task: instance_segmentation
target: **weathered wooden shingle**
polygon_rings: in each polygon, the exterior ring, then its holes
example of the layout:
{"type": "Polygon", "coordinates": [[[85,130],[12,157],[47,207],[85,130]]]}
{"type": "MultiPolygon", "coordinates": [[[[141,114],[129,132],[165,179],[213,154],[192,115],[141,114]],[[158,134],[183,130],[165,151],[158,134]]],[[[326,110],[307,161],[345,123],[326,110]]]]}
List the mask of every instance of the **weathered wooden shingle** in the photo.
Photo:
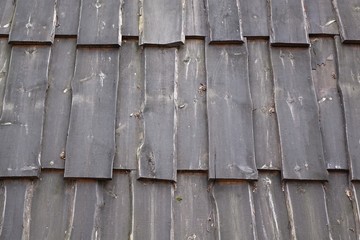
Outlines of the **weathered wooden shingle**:
{"type": "Polygon", "coordinates": [[[0,176],[4,177],[27,176],[37,176],[40,169],[40,149],[41,145],[45,103],[45,98],[48,81],[48,69],[50,57],[50,47],[46,46],[30,47],[32,46],[13,46],[11,53],[11,58],[4,99],[2,115],[0,119],[0,176]]]}
{"type": "Polygon", "coordinates": [[[111,0],[107,1],[99,0],[81,0],[81,5],[79,26],[78,31],[78,45],[104,45],[117,46],[121,44],[121,0],[111,0]]]}
{"type": "Polygon", "coordinates": [[[56,29],[55,34],[59,36],[76,36],[78,32],[79,19],[80,11],[80,0],[75,1],[71,0],[57,0],[56,19],[56,29]]]}
{"type": "Polygon", "coordinates": [[[311,41],[312,46],[311,51],[312,75],[317,97],[318,107],[319,105],[320,122],[324,153],[325,160],[328,169],[348,169],[348,160],[346,151],[346,141],[344,123],[344,119],[341,101],[337,85],[337,78],[335,61],[336,56],[334,40],[333,38],[312,38],[311,41]]]}
{"type": "Polygon", "coordinates": [[[93,49],[83,48],[77,50],[74,78],[71,84],[72,90],[72,102],[69,128],[69,132],[66,145],[65,177],[106,178],[111,178],[115,151],[115,128],[118,74],[119,62],[118,53],[118,49],[103,49],[99,48],[93,49]]]}
{"type": "Polygon", "coordinates": [[[274,85],[270,59],[269,46],[269,42],[265,40],[256,40],[252,41],[248,41],[249,61],[249,79],[251,92],[253,103],[254,135],[256,165],[258,169],[281,169],[281,163],[280,144],[277,120],[275,109],[274,90],[274,85]]]}
{"type": "Polygon", "coordinates": [[[255,220],[255,212],[253,199],[250,184],[246,182],[216,182],[211,188],[212,201],[214,209],[214,213],[210,215],[209,219],[215,218],[215,226],[217,230],[217,234],[216,239],[238,239],[241,235],[241,239],[248,240],[257,239],[255,220]]]}
{"type": "Polygon", "coordinates": [[[137,0],[136,1],[132,0],[122,0],[122,35],[125,36],[139,36],[139,1],[137,0]]]}
{"type": "Polygon", "coordinates": [[[176,180],[176,148],[176,136],[177,130],[175,104],[177,97],[177,83],[178,79],[177,64],[178,54],[176,48],[160,48],[146,47],[143,55],[144,67],[145,100],[143,104],[143,109],[139,113],[134,113],[133,117],[138,118],[143,122],[143,126],[142,141],[138,149],[138,156],[139,178],[147,178],[169,180],[176,180]]]}
{"type": "Polygon", "coordinates": [[[52,52],[49,69],[49,83],[47,91],[45,110],[44,132],[43,136],[41,162],[43,168],[58,168],[63,169],[65,164],[65,152],[67,133],[70,118],[71,96],[71,91],[70,84],[73,77],[75,62],[76,39],[60,39],[56,38],[52,47],[52,52]]]}
{"type": "Polygon", "coordinates": [[[360,46],[353,44],[349,45],[341,44],[339,37],[336,37],[336,45],[338,69],[338,83],[341,93],[342,100],[345,118],[345,126],[347,142],[347,146],[350,162],[351,178],[353,179],[360,180],[360,147],[359,143],[360,135],[360,125],[359,121],[360,117],[360,110],[359,106],[360,98],[360,46]]]}
{"type": "Polygon", "coordinates": [[[268,11],[267,13],[269,1],[265,0],[251,0],[253,1],[245,0],[240,0],[240,5],[242,20],[243,35],[246,37],[269,37],[268,22],[268,11]]]}
{"type": "Polygon", "coordinates": [[[207,0],[207,7],[209,27],[209,33],[210,43],[223,42],[236,42],[241,43],[243,42],[240,8],[238,0],[226,0],[222,1],[214,0],[207,0]]]}
{"type": "Polygon", "coordinates": [[[275,107],[278,119],[282,156],[282,173],[284,178],[289,179],[319,179],[326,180],[327,174],[324,158],[322,141],[319,124],[318,106],[316,99],[315,92],[311,77],[310,53],[309,49],[295,48],[271,48],[271,58],[273,70],[275,87],[275,107]]]}
{"type": "Polygon", "coordinates": [[[208,32],[207,17],[205,2],[204,0],[185,0],[186,8],[185,34],[186,36],[197,37],[206,37],[208,32]]]}
{"type": "Polygon", "coordinates": [[[12,19],[13,17],[15,6],[15,1],[13,0],[4,0],[0,2],[0,35],[8,35],[10,31],[12,19]]]}
{"type": "Polygon", "coordinates": [[[173,0],[140,0],[140,13],[139,24],[140,44],[159,45],[179,45],[185,42],[185,38],[184,30],[185,20],[185,0],[171,1],[173,0]]]}
{"type": "Polygon", "coordinates": [[[334,7],[337,15],[338,25],[339,23],[339,28],[342,40],[345,43],[349,43],[353,42],[360,43],[360,31],[359,27],[360,17],[360,1],[356,0],[350,0],[346,1],[338,0],[333,0],[334,7]]]}
{"type": "Polygon", "coordinates": [[[305,11],[303,3],[303,0],[271,0],[269,5],[270,9],[270,41],[272,45],[300,46],[308,46],[309,44],[306,19],[305,16],[305,11]]]}
{"type": "Polygon", "coordinates": [[[253,108],[250,93],[248,70],[248,56],[246,44],[242,45],[233,45],[207,45],[206,52],[207,86],[203,86],[202,90],[206,90],[207,96],[208,122],[209,146],[209,177],[220,179],[257,179],[257,173],[255,159],[253,129],[253,108]]]}
{"type": "Polygon", "coordinates": [[[256,221],[256,226],[258,235],[258,239],[270,239],[285,240],[290,239],[289,218],[288,213],[286,207],[286,201],[284,192],[283,192],[281,179],[280,172],[276,171],[259,172],[259,177],[258,181],[254,183],[253,190],[255,211],[256,221]]]}
{"type": "Polygon", "coordinates": [[[319,182],[296,181],[298,182],[290,182],[286,183],[285,191],[287,202],[287,207],[293,239],[332,239],[329,227],[329,221],[327,211],[325,191],[323,184],[319,182]]]}
{"type": "Polygon", "coordinates": [[[141,126],[142,122],[140,120],[141,109],[144,98],[144,80],[142,76],[141,66],[141,57],[142,51],[135,40],[129,40],[123,42],[120,52],[119,80],[117,106],[116,131],[116,151],[114,165],[114,169],[137,169],[137,158],[136,154],[138,146],[140,142],[141,134],[141,126]]]}
{"type": "Polygon", "coordinates": [[[352,193],[349,187],[348,175],[347,172],[330,172],[329,177],[329,182],[325,185],[326,195],[326,200],[329,218],[330,224],[330,229],[334,240],[335,239],[347,239],[349,240],[357,238],[355,222],[355,217],[353,208],[352,203],[353,198],[352,193]]]}
{"type": "Polygon", "coordinates": [[[332,34],[330,35],[338,34],[338,27],[337,23],[334,9],[331,0],[319,0],[315,1],[311,0],[304,0],[304,4],[307,16],[307,19],[309,23],[309,28],[308,30],[309,34],[316,34],[320,35],[327,34],[332,34]]]}
{"type": "Polygon", "coordinates": [[[11,42],[19,43],[23,42],[34,43],[41,43],[48,44],[52,43],[54,39],[56,20],[56,0],[49,0],[45,1],[39,0],[17,0],[16,3],[15,13],[12,24],[9,40],[11,42]]]}
{"type": "Polygon", "coordinates": [[[0,117],[2,113],[3,104],[3,100],[5,91],[6,81],[8,73],[8,70],[10,59],[11,46],[8,43],[6,38],[0,38],[0,117]]]}
{"type": "Polygon", "coordinates": [[[218,221],[214,218],[212,205],[210,201],[210,195],[208,191],[208,179],[205,173],[180,173],[178,179],[177,186],[173,197],[174,215],[174,233],[175,239],[200,239],[215,240],[216,233],[215,222],[218,221]]]}
{"type": "Polygon", "coordinates": [[[131,220],[133,224],[132,230],[130,234],[130,239],[145,239],[152,240],[165,239],[173,239],[173,229],[174,225],[173,212],[173,202],[174,190],[171,183],[151,181],[142,182],[137,180],[133,177],[132,190],[133,188],[133,217],[131,220]]]}
{"type": "Polygon", "coordinates": [[[206,170],[208,167],[208,139],[207,128],[206,99],[206,91],[201,90],[206,84],[205,59],[204,40],[191,40],[189,39],[184,47],[180,47],[178,66],[179,70],[177,107],[178,117],[177,158],[178,161],[177,166],[178,169],[187,170],[206,170]]]}

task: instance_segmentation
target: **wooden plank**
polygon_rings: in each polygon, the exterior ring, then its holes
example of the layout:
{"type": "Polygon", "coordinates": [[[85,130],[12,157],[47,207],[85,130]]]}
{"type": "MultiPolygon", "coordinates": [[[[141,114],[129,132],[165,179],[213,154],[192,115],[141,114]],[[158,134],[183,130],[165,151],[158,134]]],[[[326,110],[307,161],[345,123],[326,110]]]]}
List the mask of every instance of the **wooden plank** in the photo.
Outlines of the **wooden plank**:
{"type": "Polygon", "coordinates": [[[215,227],[217,230],[217,239],[238,239],[240,235],[242,239],[247,239],[252,240],[257,238],[255,220],[255,213],[251,187],[248,182],[220,182],[215,183],[211,190],[212,199],[214,208],[214,217],[216,220],[215,227]]]}
{"type": "Polygon", "coordinates": [[[17,0],[16,3],[15,13],[10,33],[9,42],[13,43],[19,42],[38,43],[51,44],[54,39],[55,28],[56,22],[56,0],[40,1],[42,0],[17,0]]]}
{"type": "Polygon", "coordinates": [[[359,12],[360,6],[360,2],[357,0],[350,0],[346,1],[332,0],[336,14],[342,41],[345,43],[360,43],[360,30],[358,24],[360,21],[360,16],[359,12]]]}
{"type": "Polygon", "coordinates": [[[268,5],[268,1],[264,0],[255,0],[251,1],[245,0],[240,0],[241,11],[243,32],[243,36],[248,37],[269,37],[268,22],[268,11],[267,13],[268,5]]]}
{"type": "Polygon", "coordinates": [[[65,177],[106,178],[111,178],[115,149],[115,130],[116,109],[119,59],[118,49],[91,49],[85,48],[77,50],[74,78],[72,82],[72,103],[68,137],[66,147],[65,177]]]}
{"type": "Polygon", "coordinates": [[[290,182],[286,183],[285,191],[287,203],[287,208],[290,220],[291,232],[293,239],[333,239],[329,230],[329,221],[326,206],[325,188],[321,182],[309,182],[305,181],[298,182],[290,182]]]}
{"type": "Polygon", "coordinates": [[[2,115],[0,119],[0,150],[0,176],[4,177],[29,176],[38,176],[40,168],[40,151],[41,145],[46,92],[48,81],[48,68],[50,56],[50,47],[44,46],[39,46],[35,47],[29,46],[13,46],[11,53],[11,57],[4,99],[2,115]]]}
{"type": "Polygon", "coordinates": [[[356,224],[356,232],[358,235],[359,237],[360,227],[360,218],[359,220],[360,212],[360,183],[357,181],[352,181],[351,184],[351,188],[348,189],[350,190],[346,192],[346,194],[352,202],[352,204],[354,212],[356,224]]]}
{"type": "Polygon", "coordinates": [[[276,114],[275,110],[274,89],[273,75],[271,69],[270,54],[268,49],[269,43],[265,40],[258,40],[254,41],[248,41],[249,61],[249,78],[251,93],[253,101],[254,134],[255,152],[256,165],[258,169],[281,169],[281,159],[279,133],[276,114]]]}
{"type": "Polygon", "coordinates": [[[136,153],[140,142],[141,136],[142,123],[138,114],[141,112],[141,105],[144,100],[144,80],[141,74],[141,54],[142,52],[136,40],[125,40],[122,45],[120,52],[119,81],[117,105],[116,130],[116,151],[114,163],[114,169],[137,169],[137,158],[136,153]]]}
{"type": "Polygon", "coordinates": [[[74,207],[73,206],[75,194],[75,190],[73,181],[64,180],[63,175],[63,171],[48,171],[42,173],[41,177],[34,186],[34,191],[33,198],[31,202],[30,239],[36,240],[39,239],[66,239],[71,231],[69,225],[71,224],[74,207]]]}
{"type": "Polygon", "coordinates": [[[177,155],[176,150],[176,137],[177,129],[175,105],[177,98],[177,90],[175,87],[178,81],[177,70],[177,48],[150,48],[144,48],[143,62],[144,61],[145,99],[143,106],[144,109],[140,111],[140,117],[143,124],[143,138],[138,150],[138,156],[139,178],[147,178],[169,180],[176,180],[176,159],[177,155]]]}
{"type": "Polygon", "coordinates": [[[208,45],[206,49],[207,91],[208,126],[209,140],[209,177],[220,179],[257,179],[257,173],[255,161],[252,112],[253,108],[250,91],[248,72],[248,61],[247,46],[245,45],[208,45]]]}
{"type": "Polygon", "coordinates": [[[29,239],[29,231],[30,215],[31,203],[33,195],[34,185],[32,181],[28,180],[3,180],[4,187],[3,189],[5,197],[5,201],[3,203],[2,221],[0,227],[0,239],[29,239]]]}
{"type": "Polygon", "coordinates": [[[330,223],[330,227],[333,239],[355,239],[357,238],[355,221],[355,217],[352,204],[352,195],[349,186],[348,176],[347,172],[330,172],[329,177],[329,182],[325,185],[326,195],[326,200],[329,218],[330,223]]]}
{"type": "Polygon", "coordinates": [[[174,239],[200,239],[215,240],[216,234],[215,224],[216,220],[213,215],[213,211],[208,190],[208,186],[207,175],[204,173],[180,173],[178,179],[177,186],[175,191],[173,200],[174,212],[174,239]]]}
{"type": "Polygon", "coordinates": [[[270,41],[272,45],[299,46],[308,46],[309,42],[307,30],[307,26],[304,7],[303,0],[271,0],[270,3],[270,41]]]}
{"type": "Polygon", "coordinates": [[[226,0],[222,1],[214,0],[206,0],[207,2],[208,21],[210,30],[210,43],[223,42],[235,42],[240,43],[244,42],[243,38],[241,22],[240,8],[238,0],[226,0]]]}
{"type": "Polygon", "coordinates": [[[130,182],[129,175],[125,173],[114,173],[114,178],[110,181],[103,182],[92,180],[77,180],[75,187],[74,211],[70,226],[71,232],[67,235],[72,239],[129,239],[129,235],[131,223],[130,210],[131,212],[130,196],[130,182]]]}
{"type": "Polygon", "coordinates": [[[345,128],[347,141],[347,148],[349,156],[351,176],[352,180],[360,180],[360,144],[359,146],[360,132],[359,122],[360,116],[360,109],[359,105],[360,99],[360,45],[347,45],[341,44],[339,37],[336,37],[336,43],[338,74],[338,83],[341,93],[342,100],[345,118],[345,128]]]}
{"type": "Polygon", "coordinates": [[[178,159],[177,170],[208,170],[208,142],[207,125],[206,102],[206,95],[204,91],[200,90],[202,86],[206,86],[205,56],[204,41],[200,40],[192,40],[188,39],[186,44],[179,51],[179,62],[178,97],[177,101],[178,123],[177,152],[177,161],[178,159]]]}
{"type": "Polygon", "coordinates": [[[125,36],[139,36],[139,1],[129,0],[122,0],[122,35],[125,36]]]}
{"type": "Polygon", "coordinates": [[[317,97],[317,100],[320,112],[320,122],[324,153],[325,160],[328,169],[348,169],[348,160],[346,151],[346,141],[344,125],[345,125],[344,120],[341,100],[337,85],[336,67],[335,60],[335,47],[333,38],[312,38],[311,41],[312,48],[311,49],[312,75],[317,97]]]}
{"type": "Polygon", "coordinates": [[[284,240],[291,239],[290,230],[288,226],[289,222],[289,218],[288,213],[286,209],[286,202],[284,193],[282,189],[282,184],[281,179],[280,172],[276,171],[269,171],[267,172],[260,172],[258,181],[254,183],[253,191],[256,221],[257,231],[258,235],[258,239],[271,239],[284,240]]]}
{"type": "Polygon", "coordinates": [[[185,0],[186,9],[185,30],[185,34],[186,36],[197,37],[203,37],[207,36],[208,29],[207,22],[207,16],[205,2],[202,0],[185,0]]]}
{"type": "Polygon", "coordinates": [[[0,117],[2,113],[3,104],[3,100],[5,92],[6,82],[7,77],[8,73],[8,68],[10,60],[11,45],[8,44],[7,39],[8,38],[0,38],[0,117]]]}
{"type": "Polygon", "coordinates": [[[149,240],[168,239],[173,239],[173,228],[174,228],[172,204],[174,194],[174,190],[171,183],[164,182],[142,181],[137,180],[133,177],[132,185],[133,189],[133,226],[130,235],[130,239],[145,239],[149,240]]]}
{"type": "Polygon", "coordinates": [[[146,44],[167,45],[182,45],[185,41],[184,27],[185,23],[185,0],[178,1],[166,0],[140,0],[139,32],[140,36],[140,45],[146,44]]]}
{"type": "Polygon", "coordinates": [[[338,27],[334,10],[331,0],[320,0],[316,1],[308,0],[304,0],[304,4],[309,24],[308,32],[311,34],[324,35],[322,34],[330,35],[339,34],[338,27]]]}
{"type": "Polygon", "coordinates": [[[44,135],[43,133],[42,151],[41,160],[42,168],[56,168],[63,169],[65,164],[65,148],[70,116],[71,98],[71,93],[70,84],[74,71],[75,61],[76,39],[60,39],[56,38],[52,47],[52,54],[49,69],[49,83],[47,91],[47,96],[45,108],[44,135]]]}
{"type": "Polygon", "coordinates": [[[327,173],[324,158],[322,141],[319,123],[319,112],[313,83],[311,79],[310,53],[309,49],[293,48],[271,48],[271,58],[273,70],[275,87],[275,103],[279,126],[282,155],[283,178],[288,179],[301,179],[324,180],[327,178],[327,173]]]}
{"type": "Polygon", "coordinates": [[[59,36],[76,36],[78,32],[78,27],[80,11],[80,2],[82,1],[64,0],[57,0],[56,11],[56,16],[57,21],[55,34],[59,36]]]}
{"type": "Polygon", "coordinates": [[[78,45],[101,45],[120,46],[122,37],[121,34],[121,2],[118,0],[103,1],[99,0],[81,0],[80,15],[79,25],[78,32],[78,45]]]}
{"type": "Polygon", "coordinates": [[[15,8],[15,1],[11,0],[4,0],[0,2],[0,36],[4,35],[6,36],[9,34],[11,26],[11,24],[15,8]]]}

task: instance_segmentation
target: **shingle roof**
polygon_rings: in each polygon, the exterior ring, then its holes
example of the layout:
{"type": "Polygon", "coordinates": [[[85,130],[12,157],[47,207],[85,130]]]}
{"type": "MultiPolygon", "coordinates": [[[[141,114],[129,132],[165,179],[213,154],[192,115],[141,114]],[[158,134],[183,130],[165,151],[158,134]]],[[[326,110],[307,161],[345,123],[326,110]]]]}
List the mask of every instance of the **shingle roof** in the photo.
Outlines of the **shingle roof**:
{"type": "Polygon", "coordinates": [[[0,239],[187,239],[360,239],[360,164],[360,124],[360,44],[360,0],[286,0],[223,0],[138,0],[47,0],[1,0],[0,8],[0,239]]]}

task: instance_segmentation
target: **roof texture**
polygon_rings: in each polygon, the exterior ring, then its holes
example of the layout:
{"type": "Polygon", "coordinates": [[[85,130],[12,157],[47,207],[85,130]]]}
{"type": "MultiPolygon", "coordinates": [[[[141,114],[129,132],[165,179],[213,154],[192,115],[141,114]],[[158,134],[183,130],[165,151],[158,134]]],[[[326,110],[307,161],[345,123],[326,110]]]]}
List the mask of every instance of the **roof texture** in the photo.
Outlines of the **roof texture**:
{"type": "Polygon", "coordinates": [[[360,239],[360,44],[360,0],[251,0],[80,0],[0,0],[0,239],[121,239],[147,240],[284,239],[360,239]]]}

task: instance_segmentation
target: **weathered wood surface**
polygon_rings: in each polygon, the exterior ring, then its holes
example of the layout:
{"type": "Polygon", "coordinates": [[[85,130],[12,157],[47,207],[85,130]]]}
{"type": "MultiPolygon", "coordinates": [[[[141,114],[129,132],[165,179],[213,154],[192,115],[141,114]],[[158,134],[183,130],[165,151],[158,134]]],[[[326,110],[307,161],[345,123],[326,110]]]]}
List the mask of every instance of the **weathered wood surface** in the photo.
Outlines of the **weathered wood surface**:
{"type": "Polygon", "coordinates": [[[256,165],[258,169],[281,169],[281,159],[279,133],[275,108],[274,91],[274,85],[269,52],[268,48],[269,44],[266,40],[255,40],[253,41],[248,41],[249,61],[249,80],[253,104],[254,132],[255,155],[256,165]]]}
{"type": "Polygon", "coordinates": [[[290,219],[291,233],[294,239],[333,239],[329,230],[329,221],[326,206],[326,198],[323,183],[319,182],[310,182],[306,181],[301,182],[287,182],[285,188],[285,192],[287,199],[287,207],[290,219]]]}
{"type": "Polygon", "coordinates": [[[55,34],[59,36],[76,36],[78,32],[79,19],[80,11],[80,5],[81,1],[79,0],[76,1],[72,0],[57,0],[56,11],[56,27],[55,34]]]}
{"type": "Polygon", "coordinates": [[[215,240],[216,232],[215,224],[216,220],[214,215],[212,206],[210,202],[210,195],[208,191],[208,179],[206,173],[179,173],[178,179],[173,199],[174,213],[174,233],[175,239],[200,239],[215,240]]]}
{"type": "Polygon", "coordinates": [[[173,230],[174,226],[173,211],[173,203],[174,190],[171,183],[147,181],[144,182],[137,180],[133,177],[132,187],[133,191],[133,217],[132,221],[133,225],[130,235],[130,239],[145,239],[149,240],[168,239],[173,239],[174,235],[173,230]]]}
{"type": "Polygon", "coordinates": [[[185,26],[185,0],[171,1],[173,0],[139,0],[140,2],[139,30],[140,38],[140,45],[146,44],[151,45],[182,45],[185,41],[185,36],[184,32],[185,26]]]}
{"type": "Polygon", "coordinates": [[[269,1],[265,0],[251,0],[253,1],[245,0],[240,0],[240,6],[243,26],[243,36],[248,37],[269,37],[268,22],[268,11],[267,13],[269,1]]]}
{"type": "Polygon", "coordinates": [[[141,74],[142,72],[141,57],[142,51],[135,40],[128,40],[123,42],[120,52],[119,80],[117,104],[116,131],[116,151],[114,163],[114,169],[137,169],[137,149],[139,145],[141,136],[142,123],[140,119],[141,105],[144,100],[144,81],[141,74]]]}
{"type": "Polygon", "coordinates": [[[9,34],[11,26],[11,24],[15,8],[15,1],[13,0],[2,0],[0,3],[0,36],[3,35],[7,36],[9,34]]]}
{"type": "Polygon", "coordinates": [[[34,191],[31,203],[30,239],[36,240],[41,239],[51,239],[55,240],[66,239],[71,233],[71,225],[74,212],[73,206],[75,194],[75,187],[72,181],[64,180],[62,171],[48,171],[46,172],[42,172],[41,178],[34,184],[34,191]]]}
{"type": "Polygon", "coordinates": [[[304,5],[302,0],[273,0],[269,1],[270,13],[270,41],[272,45],[299,46],[308,46],[309,42],[307,28],[304,5]]]}
{"type": "Polygon", "coordinates": [[[360,116],[360,109],[359,105],[360,99],[360,45],[350,44],[352,45],[341,44],[339,37],[336,37],[336,44],[338,71],[338,83],[341,93],[343,107],[345,118],[345,126],[347,142],[347,150],[349,155],[351,178],[354,180],[360,180],[360,146],[359,142],[360,136],[360,126],[359,122],[360,116]]]}
{"type": "Polygon", "coordinates": [[[5,92],[6,82],[7,77],[8,73],[9,62],[10,62],[11,45],[9,45],[6,38],[0,38],[0,117],[2,113],[3,104],[3,100],[5,92]]]}
{"type": "Polygon", "coordinates": [[[255,211],[251,188],[248,182],[220,182],[215,183],[210,189],[214,211],[214,213],[211,217],[216,219],[215,227],[217,230],[217,234],[216,239],[238,239],[241,235],[241,239],[248,240],[256,239],[255,211]]]}
{"type": "Polygon", "coordinates": [[[45,1],[39,0],[17,0],[16,5],[15,12],[12,24],[10,33],[9,42],[21,42],[36,43],[51,44],[54,39],[56,20],[56,0],[49,0],[45,1]]]}
{"type": "Polygon", "coordinates": [[[309,49],[297,48],[271,48],[271,58],[273,70],[275,87],[275,106],[278,119],[282,156],[282,174],[285,179],[301,179],[324,180],[327,178],[327,174],[323,151],[322,139],[319,124],[319,112],[313,83],[311,77],[311,62],[309,49]]]}
{"type": "Polygon", "coordinates": [[[33,195],[34,185],[32,181],[28,180],[4,180],[2,184],[2,192],[4,200],[1,204],[3,204],[2,208],[3,210],[0,215],[0,239],[29,239],[30,227],[30,220],[31,216],[30,211],[31,207],[31,203],[33,195]]]}
{"type": "Polygon", "coordinates": [[[81,0],[81,5],[79,26],[78,33],[78,45],[102,45],[119,46],[121,43],[121,18],[122,20],[121,11],[121,0],[110,0],[106,1],[96,0],[81,0]]]}
{"type": "Polygon", "coordinates": [[[258,235],[258,239],[271,239],[284,240],[291,239],[290,229],[288,225],[289,223],[289,218],[288,213],[286,207],[286,202],[285,195],[282,189],[282,184],[281,179],[280,172],[276,171],[260,172],[258,181],[254,183],[253,190],[255,211],[256,221],[256,226],[258,235]]]}
{"type": "Polygon", "coordinates": [[[69,124],[71,103],[71,89],[70,85],[73,77],[75,63],[76,49],[76,39],[61,39],[57,38],[54,42],[50,61],[49,72],[49,81],[46,100],[45,111],[44,130],[42,146],[41,162],[42,168],[56,168],[63,169],[65,164],[65,154],[66,141],[69,124]]]}
{"type": "Polygon", "coordinates": [[[324,153],[325,160],[328,169],[348,169],[348,160],[346,151],[346,137],[344,125],[344,119],[341,99],[337,85],[338,81],[336,66],[336,56],[334,40],[333,38],[312,38],[311,41],[312,46],[311,51],[312,76],[316,92],[320,116],[320,122],[324,153]]]}
{"type": "Polygon", "coordinates": [[[333,239],[347,239],[349,240],[357,238],[354,211],[352,203],[353,199],[352,192],[349,186],[348,176],[347,172],[330,172],[329,177],[329,181],[325,184],[326,196],[326,201],[329,218],[330,225],[330,229],[332,234],[333,239]]]}
{"type": "Polygon", "coordinates": [[[12,46],[11,57],[3,105],[3,111],[0,120],[0,176],[4,177],[6,176],[13,177],[38,176],[40,169],[40,155],[44,114],[46,90],[48,83],[48,71],[50,56],[50,47],[44,46],[30,47],[32,46],[12,46]]]}
{"type": "Polygon", "coordinates": [[[119,59],[118,49],[93,49],[83,48],[77,50],[74,78],[71,84],[72,90],[72,102],[68,136],[66,146],[65,177],[106,178],[111,178],[115,151],[115,125],[118,77],[119,59]]]}
{"type": "Polygon", "coordinates": [[[240,8],[238,0],[226,0],[222,1],[214,0],[207,0],[207,8],[210,37],[210,43],[223,42],[234,42],[243,43],[241,20],[240,8]]]}
{"type": "Polygon", "coordinates": [[[185,30],[185,34],[186,36],[197,37],[203,37],[207,36],[208,31],[207,20],[207,16],[205,2],[204,0],[185,0],[186,9],[185,30]]]}
{"type": "Polygon", "coordinates": [[[122,36],[139,36],[139,1],[137,0],[136,1],[132,0],[122,0],[122,36]]]}
{"type": "Polygon", "coordinates": [[[342,41],[345,43],[360,43],[360,31],[359,27],[360,17],[360,4],[359,0],[350,0],[346,1],[338,0],[333,0],[334,7],[336,12],[339,29],[341,36],[342,41]]]}
{"type": "Polygon", "coordinates": [[[308,33],[313,34],[321,35],[328,34],[330,35],[339,34],[338,25],[336,18],[334,9],[332,4],[332,0],[319,0],[315,1],[311,0],[304,0],[304,4],[309,24],[308,33]]]}
{"type": "Polygon", "coordinates": [[[143,122],[142,137],[141,143],[138,149],[138,156],[139,178],[145,178],[169,180],[176,181],[176,159],[177,155],[176,150],[176,138],[177,129],[175,103],[177,100],[177,83],[178,79],[177,66],[178,53],[176,48],[155,48],[149,47],[144,49],[143,59],[144,63],[144,71],[143,75],[145,83],[145,100],[143,104],[143,108],[138,114],[134,114],[134,118],[139,118],[143,122]]]}
{"type": "Polygon", "coordinates": [[[201,90],[202,86],[206,86],[205,63],[205,44],[203,40],[191,40],[187,40],[186,45],[180,48],[179,53],[178,69],[179,73],[178,86],[178,97],[177,101],[178,121],[177,153],[177,169],[190,170],[208,170],[208,143],[207,124],[206,101],[206,91],[201,90]]]}
{"type": "Polygon", "coordinates": [[[209,177],[219,179],[257,179],[257,172],[255,162],[253,127],[253,108],[250,91],[248,72],[248,59],[247,46],[245,45],[208,45],[206,49],[207,87],[206,88],[207,98],[208,120],[209,148],[209,177]]]}

